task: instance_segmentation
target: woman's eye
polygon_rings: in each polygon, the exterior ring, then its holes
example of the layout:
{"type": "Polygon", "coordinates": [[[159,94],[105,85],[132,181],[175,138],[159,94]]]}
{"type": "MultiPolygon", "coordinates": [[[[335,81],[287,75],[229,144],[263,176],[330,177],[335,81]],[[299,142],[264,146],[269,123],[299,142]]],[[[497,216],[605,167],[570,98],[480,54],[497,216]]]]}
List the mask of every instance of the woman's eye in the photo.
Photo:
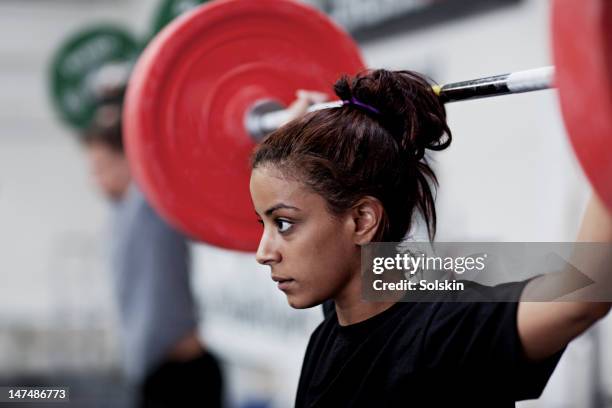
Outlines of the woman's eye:
{"type": "Polygon", "coordinates": [[[279,220],[276,220],[279,232],[283,233],[288,231],[291,227],[293,225],[291,222],[284,220],[279,220]]]}

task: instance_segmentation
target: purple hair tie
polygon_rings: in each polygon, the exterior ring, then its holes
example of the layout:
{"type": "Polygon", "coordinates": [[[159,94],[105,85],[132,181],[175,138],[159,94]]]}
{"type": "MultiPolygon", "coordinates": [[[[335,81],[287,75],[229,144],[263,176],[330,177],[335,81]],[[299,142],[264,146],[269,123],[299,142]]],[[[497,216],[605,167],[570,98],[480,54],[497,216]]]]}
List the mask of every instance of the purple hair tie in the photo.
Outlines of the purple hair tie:
{"type": "Polygon", "coordinates": [[[349,100],[343,100],[343,105],[349,105],[358,107],[363,109],[371,113],[378,115],[380,115],[380,111],[372,106],[371,106],[360,101],[354,97],[353,97],[349,100]]]}

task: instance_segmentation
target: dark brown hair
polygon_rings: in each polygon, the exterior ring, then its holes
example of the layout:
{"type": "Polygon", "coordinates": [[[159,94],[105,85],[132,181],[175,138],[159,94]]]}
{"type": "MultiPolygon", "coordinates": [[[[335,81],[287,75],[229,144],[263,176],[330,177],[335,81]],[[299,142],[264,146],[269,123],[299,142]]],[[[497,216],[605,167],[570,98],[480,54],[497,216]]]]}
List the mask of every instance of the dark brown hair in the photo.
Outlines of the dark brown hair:
{"type": "Polygon", "coordinates": [[[426,220],[430,239],[434,239],[436,227],[436,215],[433,191],[438,184],[437,179],[425,156],[426,149],[439,151],[449,146],[452,136],[446,121],[446,112],[444,106],[423,76],[411,71],[370,70],[351,78],[344,77],[337,81],[334,88],[337,95],[341,100],[356,100],[373,108],[379,113],[355,104],[345,104],[341,107],[320,110],[293,121],[269,135],[257,147],[252,157],[252,169],[272,163],[285,176],[295,178],[325,198],[330,212],[337,215],[345,213],[365,195],[379,199],[384,209],[384,216],[375,241],[399,242],[410,229],[415,210],[420,212],[426,220]]]}
{"type": "Polygon", "coordinates": [[[124,147],[122,134],[121,117],[121,105],[115,104],[102,105],[98,108],[91,123],[88,128],[83,131],[80,135],[82,140],[86,145],[97,144],[103,145],[118,153],[124,153],[124,147]]]}

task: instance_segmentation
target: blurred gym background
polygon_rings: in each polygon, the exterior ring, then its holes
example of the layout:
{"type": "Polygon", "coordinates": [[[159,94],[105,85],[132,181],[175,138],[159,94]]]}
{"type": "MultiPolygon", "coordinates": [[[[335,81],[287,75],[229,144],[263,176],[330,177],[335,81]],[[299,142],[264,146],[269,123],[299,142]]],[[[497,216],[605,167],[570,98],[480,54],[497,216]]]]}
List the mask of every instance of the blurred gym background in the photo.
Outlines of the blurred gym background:
{"type": "MultiPolygon", "coordinates": [[[[120,377],[116,314],[110,286],[105,245],[108,207],[91,185],[81,147],[53,110],[48,82],[51,59],[66,37],[102,21],[121,25],[140,38],[146,38],[162,0],[3,0],[0,4],[0,288],[0,385],[71,385],[73,406],[94,407],[126,407],[129,391],[120,377]]],[[[454,138],[451,149],[434,157],[440,180],[438,241],[572,241],[590,189],[566,139],[555,91],[543,92],[449,105],[448,111],[454,138]]],[[[360,43],[369,66],[423,71],[442,83],[552,64],[548,0],[310,0],[348,29],[360,43]]],[[[301,361],[310,332],[322,318],[320,310],[294,311],[287,306],[283,295],[271,284],[267,271],[255,264],[254,255],[223,250],[194,242],[194,288],[202,313],[202,330],[209,346],[222,358],[226,374],[228,407],[292,407],[301,361]]],[[[521,407],[554,408],[612,407],[612,322],[610,316],[570,346],[540,401],[520,403],[521,407]]]]}

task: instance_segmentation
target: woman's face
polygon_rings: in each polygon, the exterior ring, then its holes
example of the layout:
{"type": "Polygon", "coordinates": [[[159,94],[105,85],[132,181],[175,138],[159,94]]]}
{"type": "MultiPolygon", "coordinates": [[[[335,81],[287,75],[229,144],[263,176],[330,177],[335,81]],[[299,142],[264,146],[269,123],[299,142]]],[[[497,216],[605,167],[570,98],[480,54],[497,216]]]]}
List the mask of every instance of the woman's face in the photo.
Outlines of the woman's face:
{"type": "Polygon", "coordinates": [[[359,286],[360,250],[353,240],[355,225],[350,215],[335,217],[328,211],[324,198],[308,189],[303,183],[285,178],[272,165],[253,169],[250,182],[250,190],[255,210],[263,226],[262,235],[256,256],[258,262],[270,266],[272,278],[287,296],[289,304],[295,308],[307,308],[317,305],[330,298],[336,298],[359,286]]]}

